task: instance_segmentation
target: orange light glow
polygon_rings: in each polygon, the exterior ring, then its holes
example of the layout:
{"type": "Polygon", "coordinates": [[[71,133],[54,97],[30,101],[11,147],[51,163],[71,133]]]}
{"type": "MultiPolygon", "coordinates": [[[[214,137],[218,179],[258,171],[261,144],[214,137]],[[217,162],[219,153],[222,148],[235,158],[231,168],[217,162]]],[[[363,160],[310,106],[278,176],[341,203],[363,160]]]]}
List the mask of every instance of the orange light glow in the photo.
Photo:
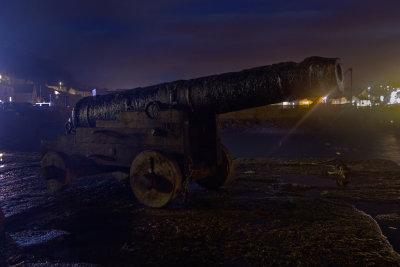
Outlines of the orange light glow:
{"type": "Polygon", "coordinates": [[[313,103],[313,101],[306,99],[301,100],[299,101],[299,105],[309,105],[313,103]]]}

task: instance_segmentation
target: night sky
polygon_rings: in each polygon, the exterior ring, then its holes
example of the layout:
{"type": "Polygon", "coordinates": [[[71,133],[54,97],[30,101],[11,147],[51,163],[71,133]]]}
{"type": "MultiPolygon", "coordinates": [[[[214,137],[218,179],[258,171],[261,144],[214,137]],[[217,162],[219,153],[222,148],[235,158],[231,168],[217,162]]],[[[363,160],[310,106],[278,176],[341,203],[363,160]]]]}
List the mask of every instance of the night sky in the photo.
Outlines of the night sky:
{"type": "Polygon", "coordinates": [[[131,88],[179,79],[191,78],[242,69],[284,61],[299,61],[308,56],[315,55],[330,57],[341,57],[345,68],[353,67],[355,85],[359,87],[385,82],[400,85],[400,0],[360,1],[351,0],[317,1],[214,0],[99,1],[69,0],[0,0],[0,59],[5,58],[21,65],[29,58],[42,59],[71,73],[74,79],[81,83],[111,88],[131,88]]]}

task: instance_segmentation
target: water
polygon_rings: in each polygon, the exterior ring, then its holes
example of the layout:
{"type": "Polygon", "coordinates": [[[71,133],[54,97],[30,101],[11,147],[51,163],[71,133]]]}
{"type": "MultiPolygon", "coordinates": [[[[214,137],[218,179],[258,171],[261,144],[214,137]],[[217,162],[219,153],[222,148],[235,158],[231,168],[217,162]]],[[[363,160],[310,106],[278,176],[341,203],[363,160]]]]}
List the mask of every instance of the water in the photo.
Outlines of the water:
{"type": "Polygon", "coordinates": [[[1,150],[16,151],[24,151],[22,152],[31,151],[40,151],[41,140],[56,140],[57,136],[64,133],[64,124],[68,115],[62,110],[51,110],[30,109],[26,110],[4,111],[0,111],[0,154],[1,150]]]}
{"type": "Polygon", "coordinates": [[[39,176],[40,158],[39,153],[22,152],[14,153],[0,151],[0,205],[6,217],[18,214],[34,207],[44,204],[48,200],[49,196],[45,187],[39,176]]]}
{"type": "Polygon", "coordinates": [[[263,129],[255,129],[243,131],[239,131],[225,130],[222,136],[222,141],[229,149],[233,157],[293,157],[297,158],[302,157],[319,157],[355,159],[388,159],[400,164],[400,134],[395,131],[368,131],[362,128],[358,129],[352,129],[348,132],[340,130],[330,129],[327,131],[295,131],[288,135],[289,131],[280,130],[280,131],[265,128],[263,129]]]}

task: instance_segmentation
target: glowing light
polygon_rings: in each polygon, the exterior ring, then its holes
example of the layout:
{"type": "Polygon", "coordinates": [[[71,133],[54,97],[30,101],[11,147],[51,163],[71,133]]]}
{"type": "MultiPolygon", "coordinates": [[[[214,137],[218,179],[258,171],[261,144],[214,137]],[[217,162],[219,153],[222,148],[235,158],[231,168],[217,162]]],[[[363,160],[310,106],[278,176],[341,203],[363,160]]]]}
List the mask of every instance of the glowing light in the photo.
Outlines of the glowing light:
{"type": "Polygon", "coordinates": [[[306,99],[301,100],[299,101],[299,105],[309,105],[313,103],[313,101],[306,99]]]}
{"type": "MultiPolygon", "coordinates": [[[[280,141],[283,144],[290,135],[306,120],[317,108],[321,103],[322,102],[319,102],[315,104],[317,105],[312,106],[308,111],[301,119],[297,121],[296,125],[294,125],[280,141]]],[[[329,94],[328,95],[329,97],[329,94]]]]}
{"type": "Polygon", "coordinates": [[[35,103],[35,106],[50,106],[50,102],[41,102],[39,103],[35,103]]]}
{"type": "Polygon", "coordinates": [[[327,97],[329,96],[322,96],[324,97],[319,97],[317,101],[317,103],[327,103],[327,97]]]}
{"type": "Polygon", "coordinates": [[[361,101],[357,102],[357,106],[363,107],[370,106],[372,105],[370,100],[359,100],[361,101]]]}
{"type": "Polygon", "coordinates": [[[339,99],[332,99],[332,104],[336,105],[349,103],[349,99],[348,101],[346,97],[343,97],[339,99]]]}
{"type": "Polygon", "coordinates": [[[9,97],[9,102],[12,102],[12,97],[9,97]]]}
{"type": "Polygon", "coordinates": [[[392,92],[390,96],[389,103],[390,104],[400,104],[400,89],[398,88],[397,90],[392,92]]]}
{"type": "Polygon", "coordinates": [[[283,104],[282,102],[283,106],[291,105],[291,103],[289,102],[283,102],[283,104]]]}
{"type": "Polygon", "coordinates": [[[2,75],[0,73],[0,81],[2,79],[2,75]]]}
{"type": "Polygon", "coordinates": [[[62,82],[60,80],[59,85],[60,86],[62,86],[62,82]]]}
{"type": "Polygon", "coordinates": [[[0,153],[0,161],[3,161],[3,153],[0,153]]]}
{"type": "Polygon", "coordinates": [[[372,88],[369,86],[368,89],[369,90],[372,88]]]}
{"type": "Polygon", "coordinates": [[[321,103],[322,102],[318,102],[314,107],[310,108],[308,112],[305,115],[305,116],[300,119],[296,124],[296,125],[291,128],[284,137],[280,140],[280,144],[283,144],[290,135],[306,120],[321,103]]]}
{"type": "Polygon", "coordinates": [[[56,92],[55,90],[55,94],[58,95],[61,93],[57,91],[56,92]]]}

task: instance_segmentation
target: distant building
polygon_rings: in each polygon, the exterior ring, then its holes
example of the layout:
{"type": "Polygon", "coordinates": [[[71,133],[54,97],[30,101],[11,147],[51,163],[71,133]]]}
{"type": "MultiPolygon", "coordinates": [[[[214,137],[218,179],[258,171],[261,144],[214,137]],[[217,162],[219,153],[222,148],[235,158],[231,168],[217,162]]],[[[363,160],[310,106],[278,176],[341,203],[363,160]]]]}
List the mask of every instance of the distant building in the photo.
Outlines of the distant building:
{"type": "Polygon", "coordinates": [[[36,96],[36,91],[35,86],[33,82],[29,80],[20,79],[12,75],[4,74],[0,74],[0,101],[5,103],[8,102],[16,102],[23,103],[21,102],[34,103],[36,96]]]}
{"type": "Polygon", "coordinates": [[[34,85],[32,84],[19,84],[14,86],[14,95],[13,102],[17,102],[19,103],[23,102],[30,103],[34,103],[34,101],[36,98],[36,90],[34,85]]]}
{"type": "Polygon", "coordinates": [[[342,97],[342,98],[335,99],[331,99],[331,104],[336,105],[345,104],[349,103],[349,102],[346,97],[342,97]]]}
{"type": "Polygon", "coordinates": [[[48,88],[54,90],[52,91],[55,95],[57,93],[55,92],[62,93],[63,93],[71,95],[76,95],[82,97],[92,96],[92,94],[91,90],[87,90],[75,89],[71,87],[67,87],[63,85],[47,85],[48,88]]]}
{"type": "Polygon", "coordinates": [[[92,94],[91,90],[83,90],[66,87],[60,81],[60,85],[53,86],[36,84],[30,80],[21,79],[13,75],[0,72],[0,103],[14,102],[19,103],[27,103],[40,105],[44,103],[54,106],[73,106],[81,97],[91,96],[92,94]]]}
{"type": "Polygon", "coordinates": [[[400,104],[400,88],[397,88],[395,91],[391,92],[389,102],[389,104],[393,105],[394,104],[400,104]]]}
{"type": "Polygon", "coordinates": [[[352,105],[356,104],[357,106],[357,104],[360,100],[358,97],[354,96],[352,96],[352,105]]]}
{"type": "Polygon", "coordinates": [[[0,74],[0,102],[9,102],[11,96],[11,100],[12,100],[13,94],[13,89],[11,85],[11,77],[8,76],[4,74],[0,74]]]}
{"type": "Polygon", "coordinates": [[[51,106],[74,106],[81,98],[89,96],[92,96],[92,91],[88,90],[83,90],[71,88],[65,86],[61,83],[58,85],[47,85],[49,97],[49,101],[51,106]]]}
{"type": "Polygon", "coordinates": [[[370,106],[368,107],[372,106],[371,100],[361,99],[361,101],[360,99],[358,103],[357,101],[357,106],[360,107],[366,107],[370,106]]]}

